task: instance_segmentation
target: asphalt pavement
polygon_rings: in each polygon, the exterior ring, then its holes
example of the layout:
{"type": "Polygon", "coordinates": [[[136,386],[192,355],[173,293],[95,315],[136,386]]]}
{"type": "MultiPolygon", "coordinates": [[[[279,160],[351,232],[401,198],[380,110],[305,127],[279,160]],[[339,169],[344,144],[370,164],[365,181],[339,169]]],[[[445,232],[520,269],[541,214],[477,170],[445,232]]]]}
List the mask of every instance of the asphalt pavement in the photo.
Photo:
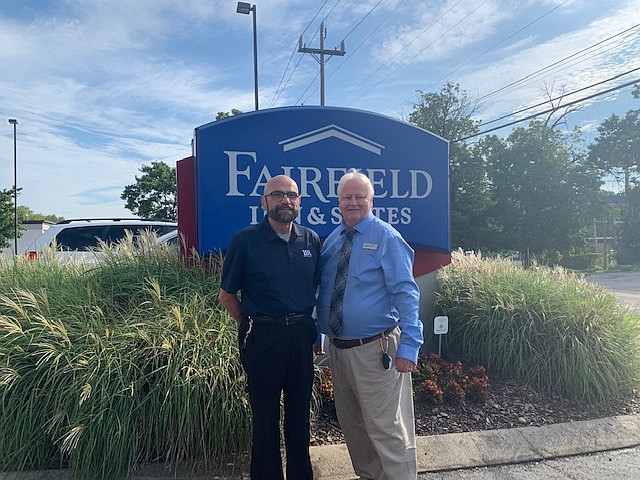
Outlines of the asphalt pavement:
{"type": "Polygon", "coordinates": [[[640,447],[634,447],[583,455],[576,457],[564,457],[541,461],[530,462],[512,465],[505,465],[494,467],[481,467],[452,471],[423,474],[419,476],[419,480],[623,480],[636,479],[640,478],[640,447]]]}
{"type": "Polygon", "coordinates": [[[635,271],[631,272],[606,272],[588,275],[584,278],[590,282],[597,284],[614,293],[620,302],[628,305],[633,309],[640,313],[640,271],[635,271]]]}

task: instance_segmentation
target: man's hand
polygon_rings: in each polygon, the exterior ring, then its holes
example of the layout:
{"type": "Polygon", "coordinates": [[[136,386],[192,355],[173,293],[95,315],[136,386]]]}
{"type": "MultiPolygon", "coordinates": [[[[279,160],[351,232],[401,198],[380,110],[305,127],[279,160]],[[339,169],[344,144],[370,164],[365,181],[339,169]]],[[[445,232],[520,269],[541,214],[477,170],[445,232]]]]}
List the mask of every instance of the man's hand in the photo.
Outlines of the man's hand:
{"type": "Polygon", "coordinates": [[[239,299],[235,293],[230,293],[220,288],[219,291],[219,301],[225,308],[234,319],[239,323],[242,321],[242,313],[241,304],[239,299]]]}
{"type": "Polygon", "coordinates": [[[325,335],[321,333],[319,329],[318,330],[318,336],[313,346],[313,353],[316,355],[324,355],[325,353],[323,346],[325,341],[325,335]]]}
{"type": "Polygon", "coordinates": [[[415,368],[416,365],[411,361],[407,359],[399,357],[395,357],[395,366],[397,371],[401,373],[408,373],[412,372],[415,368]]]}

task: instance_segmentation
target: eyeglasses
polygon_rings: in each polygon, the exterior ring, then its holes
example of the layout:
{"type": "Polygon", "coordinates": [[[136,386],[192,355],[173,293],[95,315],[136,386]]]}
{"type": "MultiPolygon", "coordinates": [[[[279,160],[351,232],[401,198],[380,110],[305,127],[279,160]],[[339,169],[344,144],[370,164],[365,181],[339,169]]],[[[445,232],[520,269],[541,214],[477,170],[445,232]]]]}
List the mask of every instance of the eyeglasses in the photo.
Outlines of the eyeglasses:
{"type": "Polygon", "coordinates": [[[275,191],[268,194],[263,195],[266,197],[270,197],[276,202],[282,202],[285,196],[292,202],[296,200],[300,197],[300,193],[291,191],[289,192],[275,191]]]}

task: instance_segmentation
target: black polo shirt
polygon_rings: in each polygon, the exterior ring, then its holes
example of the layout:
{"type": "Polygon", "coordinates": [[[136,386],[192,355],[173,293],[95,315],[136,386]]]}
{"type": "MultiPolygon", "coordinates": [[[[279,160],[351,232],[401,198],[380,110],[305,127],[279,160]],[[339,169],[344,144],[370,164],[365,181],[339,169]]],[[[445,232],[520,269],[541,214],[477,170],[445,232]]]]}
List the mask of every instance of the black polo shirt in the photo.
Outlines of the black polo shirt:
{"type": "Polygon", "coordinates": [[[244,315],[257,314],[280,316],[290,313],[310,313],[316,304],[316,289],[320,282],[320,241],[318,235],[310,229],[294,223],[289,242],[283,240],[273,231],[266,216],[262,223],[245,228],[234,236],[225,255],[221,284],[221,288],[229,293],[241,292],[241,307],[244,315]]]}

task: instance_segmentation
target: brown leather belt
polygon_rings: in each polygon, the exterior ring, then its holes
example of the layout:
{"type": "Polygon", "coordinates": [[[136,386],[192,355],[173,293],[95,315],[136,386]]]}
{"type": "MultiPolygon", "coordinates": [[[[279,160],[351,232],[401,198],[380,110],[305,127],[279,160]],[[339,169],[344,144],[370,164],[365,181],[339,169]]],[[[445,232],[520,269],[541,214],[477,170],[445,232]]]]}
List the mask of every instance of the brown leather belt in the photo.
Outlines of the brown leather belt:
{"type": "Polygon", "coordinates": [[[300,323],[311,317],[310,314],[304,314],[290,313],[283,316],[271,316],[258,314],[254,314],[248,315],[248,319],[258,323],[267,323],[276,324],[291,325],[300,323]]]}
{"type": "Polygon", "coordinates": [[[336,348],[341,349],[349,349],[358,346],[364,345],[380,338],[384,335],[388,335],[395,330],[396,326],[392,326],[387,329],[382,333],[372,336],[364,338],[358,339],[346,339],[332,338],[331,341],[336,348]]]}

